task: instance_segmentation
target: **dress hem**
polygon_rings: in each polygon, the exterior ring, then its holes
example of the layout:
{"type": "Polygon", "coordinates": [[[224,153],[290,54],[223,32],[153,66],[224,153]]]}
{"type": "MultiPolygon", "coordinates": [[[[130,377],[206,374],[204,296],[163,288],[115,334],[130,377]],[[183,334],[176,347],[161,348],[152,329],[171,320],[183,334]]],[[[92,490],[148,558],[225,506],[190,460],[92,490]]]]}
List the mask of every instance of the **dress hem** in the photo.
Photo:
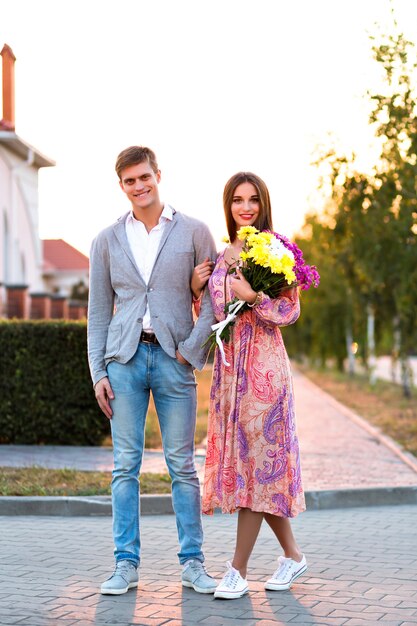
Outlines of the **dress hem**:
{"type": "Polygon", "coordinates": [[[301,513],[306,512],[306,506],[301,507],[298,509],[291,511],[290,515],[285,515],[281,512],[266,510],[260,510],[247,506],[242,505],[236,507],[232,509],[228,508],[224,508],[220,506],[215,506],[202,510],[203,515],[213,515],[216,509],[220,509],[222,514],[233,514],[240,511],[242,509],[249,509],[253,512],[275,515],[275,516],[290,519],[294,518],[301,513]]]}

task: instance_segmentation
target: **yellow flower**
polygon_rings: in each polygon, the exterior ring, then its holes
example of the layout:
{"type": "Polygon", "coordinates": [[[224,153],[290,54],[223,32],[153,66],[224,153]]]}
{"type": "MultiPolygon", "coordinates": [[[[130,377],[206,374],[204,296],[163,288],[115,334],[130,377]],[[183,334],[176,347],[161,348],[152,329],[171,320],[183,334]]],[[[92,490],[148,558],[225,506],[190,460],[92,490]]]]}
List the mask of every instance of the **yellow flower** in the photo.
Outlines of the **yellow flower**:
{"type": "Polygon", "coordinates": [[[271,244],[273,238],[273,234],[272,233],[264,232],[259,232],[257,236],[257,240],[259,244],[263,243],[261,244],[268,246],[271,244]]]}
{"type": "Polygon", "coordinates": [[[242,227],[237,231],[237,235],[238,239],[242,241],[246,239],[249,235],[259,232],[255,227],[251,226],[246,226],[248,227],[242,227]]]}
{"type": "Polygon", "coordinates": [[[248,257],[253,259],[255,263],[263,267],[268,267],[269,265],[270,255],[269,251],[267,247],[261,244],[254,244],[248,252],[248,257]]]}
{"type": "Polygon", "coordinates": [[[271,256],[271,265],[270,265],[272,273],[283,273],[287,276],[294,276],[293,268],[295,263],[293,259],[287,255],[284,254],[281,258],[274,255],[271,256]]]}
{"type": "Polygon", "coordinates": [[[224,238],[223,236],[221,240],[224,244],[225,243],[229,244],[230,242],[230,238],[228,236],[224,236],[224,238]]]}
{"type": "Polygon", "coordinates": [[[288,284],[290,285],[296,281],[296,277],[295,273],[291,270],[290,270],[282,272],[284,273],[284,274],[288,284]]]}

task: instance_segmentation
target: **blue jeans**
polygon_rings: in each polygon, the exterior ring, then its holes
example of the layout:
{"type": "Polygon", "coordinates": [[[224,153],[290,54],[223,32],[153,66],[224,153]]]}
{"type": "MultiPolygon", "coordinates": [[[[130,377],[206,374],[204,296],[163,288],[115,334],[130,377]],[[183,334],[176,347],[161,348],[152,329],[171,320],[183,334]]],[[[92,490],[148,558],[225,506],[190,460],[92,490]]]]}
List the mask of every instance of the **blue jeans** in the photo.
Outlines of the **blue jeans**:
{"type": "Polygon", "coordinates": [[[193,369],[168,356],[159,345],[140,343],[135,356],[127,363],[110,362],[107,368],[108,376],[115,398],[111,403],[113,414],[111,425],[114,453],[114,467],[112,480],[113,532],[116,560],[129,559],[139,565],[140,559],[140,488],[139,475],[143,456],[145,424],[151,390],[159,421],[165,458],[172,481],[172,499],[176,520],[180,549],[178,556],[181,564],[191,558],[205,561],[201,548],[203,539],[201,517],[200,488],[194,462],[194,442],[196,411],[196,384],[193,369]]]}

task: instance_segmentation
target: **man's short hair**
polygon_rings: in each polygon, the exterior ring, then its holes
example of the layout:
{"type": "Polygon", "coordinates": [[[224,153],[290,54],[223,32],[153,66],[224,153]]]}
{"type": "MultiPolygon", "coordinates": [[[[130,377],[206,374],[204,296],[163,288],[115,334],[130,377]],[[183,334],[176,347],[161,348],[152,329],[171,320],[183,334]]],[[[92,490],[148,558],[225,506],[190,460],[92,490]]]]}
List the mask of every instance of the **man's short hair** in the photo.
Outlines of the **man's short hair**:
{"type": "Polygon", "coordinates": [[[118,155],[116,162],[115,169],[120,180],[121,178],[121,173],[125,168],[147,161],[155,173],[159,170],[155,154],[151,149],[143,146],[132,146],[125,149],[118,155]]]}

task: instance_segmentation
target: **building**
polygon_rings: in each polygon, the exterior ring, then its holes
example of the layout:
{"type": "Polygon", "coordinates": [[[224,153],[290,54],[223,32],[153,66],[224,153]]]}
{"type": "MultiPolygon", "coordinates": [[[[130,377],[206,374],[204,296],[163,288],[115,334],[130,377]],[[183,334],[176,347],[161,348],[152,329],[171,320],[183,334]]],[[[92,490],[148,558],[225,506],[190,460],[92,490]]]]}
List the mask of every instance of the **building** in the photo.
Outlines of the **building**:
{"type": "Polygon", "coordinates": [[[58,240],[64,266],[59,265],[59,252],[53,253],[54,245],[49,240],[43,244],[39,236],[38,219],[38,173],[40,168],[55,166],[54,162],[18,136],[15,131],[14,71],[15,57],[10,47],[6,43],[1,51],[2,61],[2,94],[3,116],[0,122],[0,317],[48,317],[49,308],[38,309],[36,313],[31,314],[31,293],[38,297],[42,294],[46,302],[52,292],[67,296],[71,293],[70,280],[75,284],[81,282],[88,284],[88,259],[62,240],[58,240]],[[68,263],[70,257],[76,265],[71,268],[68,263]]]}
{"type": "Polygon", "coordinates": [[[89,267],[89,260],[86,256],[62,239],[49,239],[43,241],[43,280],[48,292],[56,294],[61,294],[70,297],[76,285],[80,291],[88,289],[89,267]]]}

